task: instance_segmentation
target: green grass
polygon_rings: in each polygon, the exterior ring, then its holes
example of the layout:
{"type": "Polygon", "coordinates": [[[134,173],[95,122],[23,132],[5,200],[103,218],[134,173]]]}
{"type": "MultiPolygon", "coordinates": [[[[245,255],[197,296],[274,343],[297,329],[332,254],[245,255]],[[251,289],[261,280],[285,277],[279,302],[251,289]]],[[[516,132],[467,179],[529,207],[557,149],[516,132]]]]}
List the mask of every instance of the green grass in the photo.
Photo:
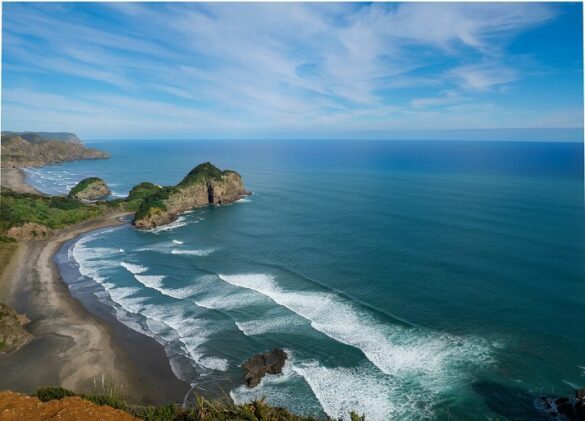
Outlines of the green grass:
{"type": "Polygon", "coordinates": [[[85,205],[74,199],[63,197],[50,197],[40,196],[33,194],[17,193],[3,187],[1,191],[0,212],[0,234],[5,233],[9,228],[31,222],[37,223],[48,227],[52,229],[57,229],[89,219],[98,217],[104,214],[108,206],[100,205],[91,206],[85,205]]]}
{"type": "Polygon", "coordinates": [[[222,171],[210,163],[203,163],[194,168],[177,186],[160,187],[148,182],[141,183],[133,188],[126,199],[118,199],[85,204],[73,198],[75,194],[81,191],[91,184],[102,180],[97,177],[86,178],[76,185],[70,192],[68,197],[55,196],[49,197],[32,194],[18,193],[2,186],[0,205],[0,244],[14,241],[5,234],[12,227],[22,225],[29,222],[40,224],[52,229],[58,229],[102,216],[113,211],[135,212],[135,219],[148,218],[166,212],[167,208],[166,204],[171,194],[179,192],[184,187],[199,183],[206,183],[211,180],[220,179],[224,175],[234,172],[229,170],[222,171]]]}
{"type": "Polygon", "coordinates": [[[209,162],[207,162],[198,165],[190,171],[178,185],[180,187],[186,186],[214,179],[220,180],[223,175],[231,170],[222,171],[209,162]]]}
{"type": "MultiPolygon", "coordinates": [[[[80,394],[58,387],[46,387],[36,391],[34,395],[44,402],[55,399],[60,399],[70,396],[77,396],[99,405],[107,405],[131,414],[146,421],[224,421],[239,420],[252,421],[315,421],[321,418],[295,415],[286,409],[270,406],[263,400],[259,400],[246,404],[238,405],[214,400],[210,400],[196,395],[194,404],[188,407],[172,404],[153,406],[133,405],[112,393],[104,394],[80,394]]],[[[365,419],[352,412],[351,417],[352,421],[364,421],[365,419]]]]}
{"type": "Polygon", "coordinates": [[[78,193],[82,191],[92,184],[98,182],[103,182],[103,180],[97,177],[91,177],[84,179],[71,189],[68,196],[72,197],[78,193]]]}

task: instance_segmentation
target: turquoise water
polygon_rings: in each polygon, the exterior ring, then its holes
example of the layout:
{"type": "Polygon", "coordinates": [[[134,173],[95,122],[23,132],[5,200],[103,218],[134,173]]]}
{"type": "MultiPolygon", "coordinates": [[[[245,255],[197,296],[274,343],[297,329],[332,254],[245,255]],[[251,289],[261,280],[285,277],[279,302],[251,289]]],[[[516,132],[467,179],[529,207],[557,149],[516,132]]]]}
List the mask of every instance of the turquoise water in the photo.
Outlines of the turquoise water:
{"type": "Polygon", "coordinates": [[[139,232],[126,225],[89,234],[66,249],[69,261],[79,268],[83,288],[89,288],[123,323],[154,338],[164,345],[175,373],[207,394],[227,393],[237,402],[265,396],[269,402],[300,412],[346,417],[351,408],[373,420],[439,418],[538,419],[537,397],[544,394],[568,395],[575,387],[585,387],[585,222],[583,204],[583,148],[582,144],[438,142],[142,142],[109,142],[93,144],[112,153],[111,160],[78,162],[28,171],[29,181],[44,192],[63,193],[84,176],[102,176],[117,196],[124,196],[133,185],[146,180],[161,184],[175,184],[195,165],[206,160],[239,171],[254,195],[230,206],[196,210],[181,217],[176,223],[152,232],[139,232]],[[291,354],[282,376],[267,376],[256,390],[243,388],[240,364],[253,354],[276,347],[283,347],[291,354]]]}

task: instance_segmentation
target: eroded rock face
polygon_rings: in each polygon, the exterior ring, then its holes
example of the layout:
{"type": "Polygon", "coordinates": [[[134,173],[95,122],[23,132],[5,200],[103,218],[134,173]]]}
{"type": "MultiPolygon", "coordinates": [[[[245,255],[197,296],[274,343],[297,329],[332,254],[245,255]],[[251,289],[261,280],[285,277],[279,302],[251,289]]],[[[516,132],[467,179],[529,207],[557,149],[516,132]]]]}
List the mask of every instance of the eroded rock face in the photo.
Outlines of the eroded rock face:
{"type": "Polygon", "coordinates": [[[22,225],[13,227],[7,231],[6,235],[18,241],[35,241],[44,240],[50,238],[54,235],[54,231],[46,226],[36,223],[26,223],[22,225]]]}
{"type": "Polygon", "coordinates": [[[136,213],[133,223],[137,228],[148,229],[167,224],[174,221],[181,212],[209,205],[224,205],[234,202],[251,193],[246,191],[241,177],[238,173],[228,170],[222,171],[208,162],[194,168],[178,185],[170,187],[164,187],[150,197],[146,198],[136,213]]]}
{"type": "Polygon", "coordinates": [[[97,177],[92,177],[84,179],[80,182],[74,187],[70,190],[69,197],[74,198],[80,200],[94,200],[111,194],[111,191],[103,180],[97,177]]]}
{"type": "Polygon", "coordinates": [[[26,316],[16,313],[12,308],[5,304],[0,303],[0,353],[9,353],[19,348],[32,339],[32,336],[23,326],[29,322],[26,316]]]}
{"type": "Polygon", "coordinates": [[[33,134],[35,133],[22,134],[23,138],[17,133],[5,134],[3,131],[1,141],[1,147],[2,151],[1,162],[2,167],[38,167],[53,163],[63,162],[84,159],[102,159],[109,158],[109,153],[86,147],[78,141],[73,141],[71,137],[74,134],[56,133],[58,134],[42,133],[33,134]],[[70,137],[58,136],[50,136],[53,135],[70,135],[70,137]],[[27,135],[35,135],[34,138],[27,135]]]}
{"type": "Polygon", "coordinates": [[[247,360],[242,366],[245,371],[245,382],[248,387],[254,387],[258,385],[265,374],[281,374],[283,367],[288,356],[284,350],[280,349],[275,349],[273,350],[259,354],[247,360]]]}

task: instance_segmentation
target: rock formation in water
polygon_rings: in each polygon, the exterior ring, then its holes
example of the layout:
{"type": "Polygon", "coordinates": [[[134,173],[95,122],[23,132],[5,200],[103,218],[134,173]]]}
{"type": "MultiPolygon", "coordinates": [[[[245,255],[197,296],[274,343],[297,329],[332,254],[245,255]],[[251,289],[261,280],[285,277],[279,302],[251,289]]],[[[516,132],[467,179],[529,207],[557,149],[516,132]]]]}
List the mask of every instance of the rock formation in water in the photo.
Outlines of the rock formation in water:
{"type": "Polygon", "coordinates": [[[549,415],[555,419],[564,419],[572,421],[585,421],[585,389],[577,389],[574,396],[553,398],[541,397],[540,399],[544,409],[547,413],[549,415]]]}
{"type": "Polygon", "coordinates": [[[85,159],[100,159],[109,158],[109,154],[100,150],[85,147],[75,135],[70,133],[41,133],[25,132],[21,133],[7,132],[2,132],[1,141],[1,163],[2,167],[16,168],[19,167],[38,167],[53,163],[57,163],[85,159]]]}
{"type": "Polygon", "coordinates": [[[167,224],[176,220],[180,213],[192,209],[209,205],[222,205],[231,203],[249,194],[245,189],[240,175],[234,171],[228,170],[222,171],[210,163],[203,163],[194,168],[180,183],[175,186],[162,187],[153,194],[145,198],[135,215],[133,223],[135,227],[142,229],[148,229],[167,224]]]}
{"type": "Polygon", "coordinates": [[[254,387],[258,385],[265,374],[281,374],[283,367],[288,356],[284,350],[280,349],[275,349],[273,350],[259,354],[247,360],[242,366],[245,371],[245,382],[248,387],[254,387]]]}
{"type": "Polygon", "coordinates": [[[80,200],[94,200],[111,194],[111,191],[103,180],[97,177],[91,177],[85,179],[81,181],[75,186],[71,189],[69,193],[69,197],[80,200]]]}
{"type": "Polygon", "coordinates": [[[0,354],[14,351],[32,339],[32,335],[27,331],[22,327],[30,321],[26,317],[26,316],[16,313],[12,308],[5,304],[0,303],[0,354]]]}

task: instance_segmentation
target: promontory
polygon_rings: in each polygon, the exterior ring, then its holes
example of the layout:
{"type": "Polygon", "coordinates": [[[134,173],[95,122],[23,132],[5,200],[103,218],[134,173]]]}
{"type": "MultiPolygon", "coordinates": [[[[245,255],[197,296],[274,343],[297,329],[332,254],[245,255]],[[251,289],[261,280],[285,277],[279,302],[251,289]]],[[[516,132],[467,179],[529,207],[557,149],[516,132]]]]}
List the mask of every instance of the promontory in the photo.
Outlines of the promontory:
{"type": "Polygon", "coordinates": [[[109,158],[109,154],[102,151],[84,146],[79,138],[73,133],[58,132],[54,133],[44,132],[2,132],[1,139],[1,167],[6,168],[39,167],[49,164],[84,159],[100,159],[109,158]]]}
{"type": "Polygon", "coordinates": [[[150,229],[173,222],[181,212],[209,205],[222,205],[232,203],[250,194],[245,188],[241,177],[237,172],[230,170],[221,170],[208,162],[199,165],[189,172],[187,176],[177,185],[157,188],[156,192],[145,198],[135,215],[133,222],[134,226],[141,229],[150,229]]]}

